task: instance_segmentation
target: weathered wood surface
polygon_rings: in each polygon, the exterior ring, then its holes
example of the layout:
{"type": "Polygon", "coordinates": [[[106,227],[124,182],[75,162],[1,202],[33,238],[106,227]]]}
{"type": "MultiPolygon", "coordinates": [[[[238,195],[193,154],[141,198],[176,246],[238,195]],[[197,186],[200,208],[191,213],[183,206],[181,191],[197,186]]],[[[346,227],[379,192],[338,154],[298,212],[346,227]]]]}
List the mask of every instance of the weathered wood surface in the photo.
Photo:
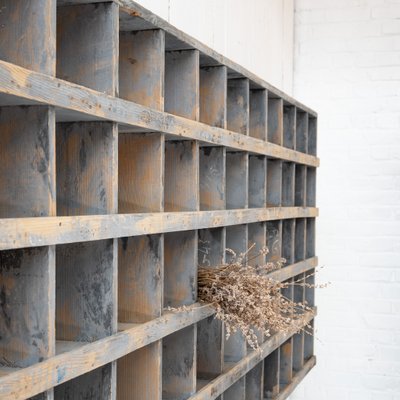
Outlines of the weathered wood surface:
{"type": "Polygon", "coordinates": [[[207,143],[226,146],[235,149],[265,155],[312,166],[319,166],[318,158],[257,139],[249,137],[244,140],[243,135],[184,118],[159,111],[128,101],[110,96],[84,87],[42,74],[34,72],[4,61],[0,61],[0,105],[36,103],[47,104],[58,107],[59,120],[110,120],[129,127],[162,132],[181,137],[198,140],[207,143]]]}
{"type": "Polygon", "coordinates": [[[277,145],[283,145],[283,103],[282,99],[278,98],[269,98],[268,103],[268,141],[277,145]]]}
{"type": "Polygon", "coordinates": [[[247,153],[239,152],[226,152],[226,208],[230,209],[247,208],[248,204],[248,192],[249,178],[248,174],[249,162],[249,156],[247,153]]]}
{"type": "Polygon", "coordinates": [[[60,7],[57,10],[57,77],[72,82],[85,86],[110,95],[116,95],[118,91],[118,37],[119,33],[118,16],[118,6],[113,2],[105,2],[98,4],[88,4],[60,7]]]}
{"type": "Polygon", "coordinates": [[[249,155],[249,162],[248,201],[248,207],[250,208],[257,207],[261,208],[266,207],[267,199],[267,162],[266,157],[257,155],[249,155]]]}
{"type": "MultiPolygon", "coordinates": [[[[237,71],[237,75],[249,78],[258,88],[265,88],[276,96],[281,97],[288,102],[293,104],[305,111],[310,113],[316,116],[316,113],[312,110],[255,75],[241,66],[218,53],[189,35],[183,32],[134,1],[130,0],[115,0],[119,5],[123,15],[120,16],[122,30],[136,30],[135,25],[140,26],[139,30],[143,29],[143,25],[147,29],[153,27],[157,27],[166,31],[169,35],[175,37],[181,44],[186,44],[186,48],[197,49],[209,59],[210,59],[213,65],[226,65],[230,71],[237,71]]],[[[78,3],[93,2],[92,0],[58,0],[69,3],[78,3]]]]}
{"type": "Polygon", "coordinates": [[[291,105],[284,105],[283,110],[283,146],[293,149],[296,147],[296,108],[291,105]]]}
{"type": "Polygon", "coordinates": [[[264,398],[263,394],[264,380],[264,364],[261,360],[261,362],[250,370],[247,374],[245,380],[245,400],[263,400],[264,398]]]}
{"type": "Polygon", "coordinates": [[[282,160],[267,159],[267,207],[277,207],[281,206],[282,202],[282,160]]]}
{"type": "Polygon", "coordinates": [[[263,209],[224,210],[208,211],[134,214],[81,216],[28,218],[12,218],[0,219],[0,250],[11,249],[88,241],[171,232],[195,229],[202,229],[265,221],[295,218],[306,218],[318,216],[318,209],[314,208],[292,207],[283,208],[279,207],[272,207],[263,209]]]}
{"type": "Polygon", "coordinates": [[[251,89],[250,92],[249,119],[249,135],[252,137],[257,138],[264,141],[268,140],[268,95],[267,90],[263,89],[251,89]]]}
{"type": "Polygon", "coordinates": [[[0,0],[0,24],[1,28],[0,35],[1,44],[0,49],[0,59],[16,64],[34,71],[45,73],[51,75],[55,75],[56,45],[56,0],[32,0],[28,1],[22,0],[0,0]]]}
{"type": "Polygon", "coordinates": [[[280,348],[278,347],[266,357],[264,361],[264,395],[265,399],[271,399],[279,393],[280,369],[280,348]]]}
{"type": "Polygon", "coordinates": [[[227,68],[224,66],[217,66],[215,67],[202,68],[200,71],[200,121],[209,125],[226,129],[227,109],[227,68]]]}
{"type": "Polygon", "coordinates": [[[0,378],[0,397],[6,399],[22,400],[34,395],[100,367],[126,355],[149,344],[157,341],[170,334],[193,324],[211,315],[215,312],[212,306],[207,305],[199,306],[198,304],[188,308],[188,311],[170,312],[161,317],[140,325],[134,325],[126,330],[94,342],[85,344],[75,350],[57,355],[34,365],[11,373],[0,378]]]}
{"type": "MultiPolygon", "coordinates": [[[[212,381],[201,389],[195,394],[188,399],[191,400],[205,400],[214,399],[217,397],[239,380],[256,365],[281,345],[295,333],[295,329],[285,334],[281,333],[277,333],[271,337],[261,345],[262,352],[256,351],[251,352],[241,360],[230,367],[229,370],[212,381]]],[[[308,321],[313,317],[309,314],[308,321]]]]}
{"type": "Polygon", "coordinates": [[[296,143],[295,149],[300,152],[307,153],[308,151],[308,133],[309,127],[308,118],[308,114],[297,109],[296,116],[296,131],[295,136],[296,134],[295,145],[296,143]]]}
{"type": "Polygon", "coordinates": [[[249,135],[249,83],[248,79],[228,79],[227,96],[227,129],[245,135],[249,135]]]}
{"type": "Polygon", "coordinates": [[[119,64],[119,93],[120,97],[160,111],[164,111],[164,87],[165,53],[165,35],[163,30],[152,30],[120,33],[119,64]]]}
{"type": "MultiPolygon", "coordinates": [[[[119,324],[123,331],[92,343],[74,344],[70,347],[74,350],[61,353],[56,351],[58,355],[27,368],[18,370],[7,368],[0,370],[0,394],[4,399],[11,398],[17,400],[32,396],[56,385],[74,378],[135,351],[159,340],[163,337],[211,316],[215,313],[215,309],[209,305],[201,305],[195,304],[184,311],[174,312],[168,312],[163,316],[142,324],[119,324]],[[26,381],[26,386],[20,384],[26,381]]],[[[318,261],[314,258],[280,270],[272,272],[270,276],[281,281],[286,280],[291,269],[293,275],[312,268],[318,261]]],[[[62,348],[66,348],[65,342],[62,348]]]]}
{"type": "Polygon", "coordinates": [[[293,376],[291,383],[284,388],[277,396],[272,398],[274,400],[284,400],[288,398],[298,385],[310,371],[316,364],[316,357],[314,356],[309,359],[301,370],[293,376]]]}
{"type": "Polygon", "coordinates": [[[309,116],[308,125],[308,136],[307,140],[308,146],[308,150],[307,152],[308,154],[316,156],[317,152],[317,121],[316,117],[313,117],[309,116]]]}
{"type": "Polygon", "coordinates": [[[165,111],[172,114],[198,121],[199,117],[199,52],[196,50],[188,50],[186,51],[180,51],[166,52],[165,59],[165,111]]]}
{"type": "Polygon", "coordinates": [[[287,207],[294,206],[295,198],[295,166],[293,163],[283,162],[282,169],[282,196],[281,205],[287,207]]]}

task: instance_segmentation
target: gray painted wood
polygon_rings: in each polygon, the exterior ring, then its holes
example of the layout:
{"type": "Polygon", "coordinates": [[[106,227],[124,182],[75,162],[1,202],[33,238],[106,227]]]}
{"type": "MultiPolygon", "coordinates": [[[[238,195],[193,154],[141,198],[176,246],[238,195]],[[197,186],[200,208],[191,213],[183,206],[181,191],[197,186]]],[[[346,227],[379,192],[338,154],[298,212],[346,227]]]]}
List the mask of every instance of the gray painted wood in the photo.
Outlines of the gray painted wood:
{"type": "MultiPolygon", "coordinates": [[[[224,354],[224,359],[225,363],[237,362],[246,356],[247,352],[247,345],[244,337],[242,333],[238,331],[238,332],[232,334],[225,343],[224,354]]],[[[226,245],[228,249],[232,249],[238,256],[242,253],[246,252],[248,247],[248,236],[247,225],[239,225],[226,228],[226,245]]],[[[245,378],[243,377],[228,389],[224,394],[224,399],[229,399],[238,400],[245,399],[245,378]]],[[[230,255],[227,253],[227,261],[229,262],[230,255]]]]}
{"type": "Polygon", "coordinates": [[[264,380],[264,364],[265,363],[261,362],[254,367],[251,371],[247,373],[246,377],[245,388],[246,393],[245,394],[245,400],[263,400],[264,398],[263,394],[264,380]]]}
{"type": "Polygon", "coordinates": [[[272,207],[281,206],[282,202],[282,161],[273,159],[267,159],[267,207],[272,207]]]}
{"type": "Polygon", "coordinates": [[[292,379],[293,369],[292,364],[293,342],[293,338],[291,338],[281,345],[280,350],[280,363],[279,384],[281,389],[290,383],[292,379]]]}
{"type": "Polygon", "coordinates": [[[248,204],[248,153],[230,152],[226,152],[226,208],[230,209],[247,208],[248,204]]]}
{"type": "Polygon", "coordinates": [[[303,165],[296,164],[295,167],[295,206],[302,207],[302,206],[306,206],[306,194],[307,190],[306,185],[306,167],[303,165]]]}
{"type": "Polygon", "coordinates": [[[28,69],[50,75],[55,75],[56,39],[56,0],[32,0],[28,1],[22,0],[0,0],[0,24],[1,28],[0,33],[0,59],[16,64],[28,69]]]}
{"type": "Polygon", "coordinates": [[[253,207],[261,208],[266,207],[267,201],[266,197],[267,191],[267,162],[266,157],[262,156],[254,155],[249,155],[249,184],[248,205],[250,208],[253,207]]]}
{"type": "Polygon", "coordinates": [[[307,361],[313,356],[314,352],[314,320],[313,320],[309,323],[310,327],[311,328],[306,328],[307,333],[304,334],[304,359],[305,363],[307,361]]]}
{"type": "Polygon", "coordinates": [[[249,135],[249,81],[246,79],[228,79],[227,106],[227,128],[232,131],[245,135],[249,135]]]}
{"type": "Polygon", "coordinates": [[[283,145],[283,102],[281,98],[269,98],[268,103],[268,141],[275,144],[279,145],[283,145]]]}
{"type": "Polygon", "coordinates": [[[196,50],[189,50],[185,51],[179,51],[167,52],[165,57],[165,111],[172,114],[195,120],[199,120],[199,52],[196,50]]]}
{"type": "Polygon", "coordinates": [[[316,168],[307,167],[306,182],[307,186],[306,201],[306,205],[308,206],[315,207],[316,203],[316,168]]]}
{"type": "Polygon", "coordinates": [[[57,107],[57,117],[60,122],[104,120],[110,120],[121,124],[121,129],[125,129],[129,132],[157,131],[166,133],[172,136],[196,140],[215,145],[221,145],[241,151],[247,151],[317,167],[320,163],[318,158],[276,145],[272,143],[262,142],[250,137],[243,141],[243,135],[215,127],[210,127],[195,121],[165,113],[121,99],[109,96],[103,93],[93,91],[84,87],[45,75],[39,74],[0,60],[0,105],[20,105],[46,103],[57,107]]]}
{"type": "Polygon", "coordinates": [[[165,186],[164,193],[165,211],[195,211],[199,209],[199,150],[198,143],[194,141],[178,141],[176,142],[167,142],[165,145],[165,186]]]}
{"type": "MultiPolygon", "coordinates": [[[[56,331],[57,339],[74,341],[91,342],[116,333],[117,327],[117,245],[116,239],[78,243],[57,246],[56,267],[56,331]]],[[[62,215],[78,215],[115,213],[117,209],[117,163],[118,151],[117,128],[114,123],[69,123],[58,124],[57,149],[57,214],[62,215]]],[[[81,377],[59,386],[55,392],[55,398],[85,399],[92,393],[102,399],[114,399],[116,380],[114,362],[81,377]]]]}
{"type": "Polygon", "coordinates": [[[317,152],[317,119],[309,114],[308,127],[308,154],[310,154],[316,156],[317,152]]]}
{"type": "Polygon", "coordinates": [[[226,170],[226,157],[225,148],[221,147],[201,147],[199,153],[199,162],[200,210],[209,210],[226,209],[226,170]]]}
{"type": "Polygon", "coordinates": [[[302,218],[299,218],[295,220],[295,247],[294,262],[298,262],[304,260],[306,257],[306,219],[302,218]]]}
{"type": "Polygon", "coordinates": [[[284,105],[283,110],[283,146],[293,149],[297,148],[296,147],[296,108],[291,105],[284,105]]]}
{"type": "Polygon", "coordinates": [[[286,259],[286,264],[292,264],[294,261],[295,250],[294,246],[295,238],[295,219],[288,219],[282,221],[282,257],[286,259]]]}
{"type": "Polygon", "coordinates": [[[59,7],[57,11],[57,76],[62,79],[82,85],[110,95],[118,95],[118,5],[112,1],[96,4],[88,4],[59,7]]]}
{"type": "Polygon", "coordinates": [[[254,266],[260,266],[265,264],[265,255],[260,255],[259,253],[261,249],[265,246],[267,241],[266,232],[266,223],[262,222],[256,223],[248,224],[248,248],[255,245],[253,249],[249,254],[248,260],[248,264],[254,266]]]}
{"type": "Polygon", "coordinates": [[[282,256],[282,221],[278,220],[276,221],[270,221],[266,222],[266,245],[269,251],[266,257],[266,262],[274,262],[279,261],[282,256]]]}
{"type": "Polygon", "coordinates": [[[268,95],[267,90],[263,89],[251,89],[250,92],[249,119],[249,136],[265,141],[268,139],[268,95]]]}
{"type": "Polygon", "coordinates": [[[279,392],[279,385],[280,377],[279,379],[280,371],[280,348],[278,347],[265,358],[264,365],[264,395],[266,399],[271,399],[275,397],[279,392]]]}
{"type": "Polygon", "coordinates": [[[218,66],[214,67],[200,68],[200,121],[209,125],[226,129],[227,111],[227,70],[225,66],[218,66]]]}
{"type": "Polygon", "coordinates": [[[309,131],[308,122],[308,113],[304,112],[299,109],[297,109],[296,118],[296,150],[305,153],[309,152],[308,151],[308,129],[309,131]]]}
{"type": "Polygon", "coordinates": [[[294,206],[295,200],[295,165],[292,163],[283,162],[282,169],[282,206],[294,206]]]}
{"type": "Polygon", "coordinates": [[[119,55],[119,94],[121,98],[128,100],[162,111],[164,110],[164,82],[165,60],[165,35],[163,30],[148,30],[146,31],[124,32],[120,32],[119,55]]]}

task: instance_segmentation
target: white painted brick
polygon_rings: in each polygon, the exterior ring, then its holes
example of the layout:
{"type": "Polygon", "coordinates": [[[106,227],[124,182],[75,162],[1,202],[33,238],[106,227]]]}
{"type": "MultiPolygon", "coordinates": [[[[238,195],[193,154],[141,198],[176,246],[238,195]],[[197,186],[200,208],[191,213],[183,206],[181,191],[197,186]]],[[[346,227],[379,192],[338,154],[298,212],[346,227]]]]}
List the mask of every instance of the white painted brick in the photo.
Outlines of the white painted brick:
{"type": "Polygon", "coordinates": [[[327,267],[318,278],[332,280],[331,288],[317,292],[319,315],[317,319],[318,338],[316,350],[319,361],[316,371],[305,381],[300,390],[291,396],[291,400],[331,400],[335,399],[390,400],[400,399],[400,111],[400,0],[331,1],[327,0],[297,0],[297,16],[304,12],[303,17],[295,20],[295,59],[294,88],[295,96],[313,105],[319,113],[319,153],[322,161],[318,176],[317,202],[320,208],[320,217],[317,228],[317,251],[320,261],[327,267]],[[323,57],[323,62],[312,62],[323,57]]]}

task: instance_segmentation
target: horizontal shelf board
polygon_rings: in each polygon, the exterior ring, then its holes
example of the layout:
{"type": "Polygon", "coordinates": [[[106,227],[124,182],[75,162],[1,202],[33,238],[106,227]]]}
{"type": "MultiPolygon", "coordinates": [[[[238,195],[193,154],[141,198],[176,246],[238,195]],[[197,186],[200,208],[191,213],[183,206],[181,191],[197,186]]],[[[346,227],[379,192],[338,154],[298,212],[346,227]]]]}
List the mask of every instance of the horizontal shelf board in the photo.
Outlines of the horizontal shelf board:
{"type": "Polygon", "coordinates": [[[293,376],[291,383],[286,386],[277,396],[273,397],[273,400],[284,400],[288,398],[292,393],[298,385],[310,371],[316,364],[316,357],[312,356],[304,365],[302,369],[293,376]]]}
{"type": "MultiPolygon", "coordinates": [[[[252,351],[241,360],[232,366],[225,372],[213,380],[188,399],[189,400],[208,400],[217,398],[220,395],[227,389],[244,376],[261,361],[270,354],[288,339],[296,333],[296,329],[284,334],[280,333],[276,334],[271,337],[261,345],[262,352],[258,351],[252,351]]],[[[307,322],[311,321],[313,317],[310,312],[307,319],[307,322]]]]}
{"type": "Polygon", "coordinates": [[[215,312],[213,306],[196,304],[187,311],[171,312],[159,318],[97,341],[83,345],[71,351],[57,355],[27,368],[19,369],[0,378],[0,398],[11,398],[15,400],[20,400],[28,398],[76,377],[93,370],[160,339],[210,316],[215,312]]]}
{"type": "Polygon", "coordinates": [[[15,105],[16,98],[20,98],[22,104],[28,101],[32,104],[48,104],[57,108],[57,112],[61,120],[76,121],[88,120],[88,116],[91,116],[90,120],[108,120],[116,122],[124,126],[132,127],[131,131],[153,131],[162,132],[182,138],[228,147],[236,150],[254,153],[316,167],[319,165],[319,158],[247,136],[220,128],[209,126],[205,124],[149,108],[135,103],[94,91],[85,87],[32,71],[23,68],[0,60],[0,106],[10,104],[15,105]]]}
{"type": "Polygon", "coordinates": [[[212,228],[281,219],[316,217],[318,213],[318,208],[288,207],[272,207],[270,208],[262,208],[231,210],[153,213],[74,216],[20,218],[12,218],[0,219],[0,250],[42,246],[99,240],[115,238],[200,229],[212,228]]]}
{"type": "MultiPolygon", "coordinates": [[[[91,343],[63,341],[56,341],[56,356],[26,368],[17,369],[0,367],[0,398],[9,396],[15,400],[28,398],[37,394],[115,360],[173,333],[213,315],[216,311],[212,306],[197,303],[183,311],[166,312],[163,316],[142,324],[118,323],[119,333],[91,343]],[[28,385],[21,385],[21,382],[28,382],[28,385]]],[[[204,387],[205,391],[212,383],[216,388],[225,387],[226,381],[222,378],[222,387],[220,382],[221,378],[229,374],[229,380],[234,376],[237,380],[253,367],[245,371],[242,366],[250,365],[255,366],[261,359],[253,360],[254,354],[252,353],[239,363],[226,363],[224,369],[225,373],[212,381],[204,387]],[[237,377],[238,370],[241,375],[237,377]]],[[[263,344],[263,358],[271,352],[290,336],[280,335],[275,335],[263,344]]],[[[307,270],[315,266],[316,257],[298,263],[297,270],[307,270]]],[[[274,279],[281,280],[286,279],[286,273],[281,278],[278,274],[274,274],[274,279]]]]}
{"type": "Polygon", "coordinates": [[[284,267],[278,270],[272,272],[267,275],[273,279],[281,281],[285,281],[289,279],[305,272],[318,266],[318,257],[313,257],[306,260],[295,263],[284,267]]]}

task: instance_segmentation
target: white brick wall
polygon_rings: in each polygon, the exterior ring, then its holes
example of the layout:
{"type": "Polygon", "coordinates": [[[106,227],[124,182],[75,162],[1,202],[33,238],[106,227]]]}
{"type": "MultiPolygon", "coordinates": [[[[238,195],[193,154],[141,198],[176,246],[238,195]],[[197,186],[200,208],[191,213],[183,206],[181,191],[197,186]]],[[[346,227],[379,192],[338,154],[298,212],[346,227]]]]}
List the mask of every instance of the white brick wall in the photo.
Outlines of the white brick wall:
{"type": "Polygon", "coordinates": [[[317,344],[318,366],[292,396],[291,400],[359,400],[400,400],[400,0],[295,0],[295,52],[294,95],[317,110],[319,114],[319,140],[318,147],[321,164],[318,177],[318,202],[320,217],[317,228],[317,250],[321,264],[327,266],[319,275],[319,281],[332,281],[332,287],[318,292],[317,299],[319,310],[317,329],[317,344]]]}

